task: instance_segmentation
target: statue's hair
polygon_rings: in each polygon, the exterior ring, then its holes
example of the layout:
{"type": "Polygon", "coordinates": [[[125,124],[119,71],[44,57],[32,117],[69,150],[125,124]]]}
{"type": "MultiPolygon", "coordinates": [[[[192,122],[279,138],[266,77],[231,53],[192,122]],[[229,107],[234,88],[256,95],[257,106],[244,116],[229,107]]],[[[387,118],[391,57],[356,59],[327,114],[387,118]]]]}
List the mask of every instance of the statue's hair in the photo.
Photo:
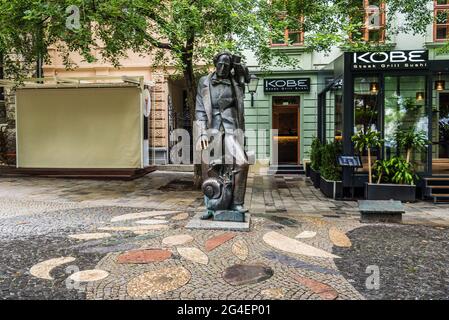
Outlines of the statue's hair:
{"type": "Polygon", "coordinates": [[[221,52],[220,52],[214,56],[213,61],[214,65],[216,66],[220,57],[224,55],[227,55],[230,59],[231,65],[232,67],[233,54],[229,52],[225,51],[221,52]]]}

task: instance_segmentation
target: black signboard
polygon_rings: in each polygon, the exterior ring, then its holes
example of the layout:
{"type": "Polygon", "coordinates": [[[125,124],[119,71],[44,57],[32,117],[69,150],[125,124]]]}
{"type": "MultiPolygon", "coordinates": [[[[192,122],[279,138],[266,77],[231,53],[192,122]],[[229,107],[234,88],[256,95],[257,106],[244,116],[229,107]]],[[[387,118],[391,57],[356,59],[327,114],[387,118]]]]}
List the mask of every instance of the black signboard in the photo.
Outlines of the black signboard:
{"type": "Polygon", "coordinates": [[[363,167],[361,159],[361,157],[357,155],[340,155],[342,156],[338,156],[338,164],[343,167],[360,168],[362,168],[363,167]]]}
{"type": "Polygon", "coordinates": [[[373,52],[356,52],[352,53],[351,64],[351,68],[353,71],[380,70],[400,70],[404,69],[409,70],[420,70],[428,68],[428,50],[411,50],[405,51],[399,50],[397,51],[373,52]]]}
{"type": "Polygon", "coordinates": [[[264,79],[264,92],[310,92],[310,78],[283,78],[281,79],[264,79]]]}

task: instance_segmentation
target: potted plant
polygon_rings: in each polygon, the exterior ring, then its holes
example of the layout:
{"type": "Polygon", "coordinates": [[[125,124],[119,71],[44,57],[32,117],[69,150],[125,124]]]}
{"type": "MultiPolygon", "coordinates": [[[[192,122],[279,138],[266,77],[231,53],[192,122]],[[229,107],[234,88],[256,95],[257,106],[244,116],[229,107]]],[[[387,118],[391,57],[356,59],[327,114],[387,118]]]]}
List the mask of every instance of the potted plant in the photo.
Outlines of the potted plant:
{"type": "Polygon", "coordinates": [[[387,160],[378,160],[373,167],[376,177],[377,183],[373,184],[366,184],[365,193],[366,199],[371,200],[398,200],[406,202],[414,202],[416,199],[416,189],[415,182],[418,177],[412,164],[402,157],[398,156],[395,156],[387,160]]]}
{"type": "Polygon", "coordinates": [[[328,143],[322,146],[321,162],[320,171],[320,189],[328,198],[338,199],[342,198],[343,192],[342,182],[341,180],[342,176],[340,167],[338,166],[337,159],[338,155],[340,155],[342,151],[342,146],[341,142],[335,141],[332,143],[328,143]]]}
{"type": "Polygon", "coordinates": [[[375,148],[381,148],[382,144],[381,134],[377,130],[369,128],[366,131],[362,129],[355,134],[352,138],[354,144],[354,148],[362,154],[366,149],[368,157],[368,180],[371,185],[372,181],[372,170],[371,151],[375,148]]]}
{"type": "Polygon", "coordinates": [[[406,162],[410,164],[412,152],[414,150],[418,150],[426,148],[429,143],[426,132],[421,130],[422,131],[417,131],[413,128],[409,129],[411,130],[405,131],[398,130],[395,135],[396,135],[396,140],[399,148],[405,149],[406,153],[406,162]]]}
{"type": "Polygon", "coordinates": [[[319,188],[320,178],[320,172],[319,172],[321,164],[321,156],[322,146],[321,141],[317,138],[315,138],[312,142],[310,156],[310,177],[313,182],[315,188],[319,188]]]}

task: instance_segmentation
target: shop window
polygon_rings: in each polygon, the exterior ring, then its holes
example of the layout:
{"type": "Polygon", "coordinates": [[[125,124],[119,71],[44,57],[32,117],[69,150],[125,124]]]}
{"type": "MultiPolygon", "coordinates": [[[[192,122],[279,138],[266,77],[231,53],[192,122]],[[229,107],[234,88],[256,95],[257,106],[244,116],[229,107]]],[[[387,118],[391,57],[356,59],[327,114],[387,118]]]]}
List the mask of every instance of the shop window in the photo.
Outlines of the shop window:
{"type": "MultiPolygon", "coordinates": [[[[378,77],[356,77],[354,81],[354,132],[364,131],[365,133],[368,129],[381,130],[378,122],[379,116],[379,104],[380,82],[378,77]]],[[[363,168],[359,171],[368,172],[368,164],[367,153],[366,151],[362,154],[363,168]]],[[[373,162],[379,157],[379,150],[372,150],[373,162]]]]}
{"type": "MultiPolygon", "coordinates": [[[[423,132],[428,136],[428,117],[426,109],[426,99],[425,95],[426,89],[426,80],[425,76],[385,76],[385,92],[384,136],[385,158],[389,158],[397,155],[406,157],[406,150],[401,150],[398,148],[397,133],[412,131],[419,132],[423,132]]],[[[413,150],[412,159],[418,171],[424,171],[427,160],[427,154],[426,150],[413,150]]]]}
{"type": "Polygon", "coordinates": [[[435,0],[434,3],[434,41],[447,41],[449,38],[449,0],[435,0]]]}
{"type": "Polygon", "coordinates": [[[326,99],[325,126],[326,130],[325,137],[328,142],[338,141],[342,141],[343,127],[343,99],[342,86],[334,85],[326,94],[326,99]]]}
{"type": "Polygon", "coordinates": [[[386,24],[385,13],[385,3],[381,0],[361,0],[360,6],[361,10],[359,12],[352,16],[352,19],[359,20],[363,25],[359,33],[355,33],[351,34],[351,40],[360,40],[368,42],[381,42],[385,41],[385,28],[386,24]]]}

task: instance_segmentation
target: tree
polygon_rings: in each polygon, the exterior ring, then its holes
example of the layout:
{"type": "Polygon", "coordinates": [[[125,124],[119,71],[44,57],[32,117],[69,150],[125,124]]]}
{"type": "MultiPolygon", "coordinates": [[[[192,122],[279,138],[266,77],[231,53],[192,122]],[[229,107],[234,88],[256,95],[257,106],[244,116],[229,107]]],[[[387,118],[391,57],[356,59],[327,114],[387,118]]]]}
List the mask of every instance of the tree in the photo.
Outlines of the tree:
{"type": "MultiPolygon", "coordinates": [[[[99,50],[104,60],[118,66],[120,58],[126,57],[128,51],[154,54],[156,65],[163,65],[170,60],[186,81],[189,108],[193,113],[196,91],[196,74],[201,73],[200,62],[210,62],[213,55],[223,49],[238,53],[248,49],[253,51],[263,69],[273,63],[277,65],[294,65],[296,60],[286,55],[284,51],[270,49],[270,38],[280,38],[286,28],[306,30],[305,47],[309,50],[328,51],[335,45],[343,46],[350,50],[360,50],[379,45],[365,42],[355,36],[364,23],[360,0],[159,0],[0,0],[0,51],[5,52],[5,67],[7,74],[19,80],[30,71],[39,59],[49,60],[47,47],[55,44],[63,56],[67,67],[73,66],[68,53],[77,51],[89,62],[96,60],[92,53],[93,48],[99,50]]],[[[405,30],[415,33],[425,33],[427,24],[432,21],[431,11],[426,8],[427,0],[384,0],[388,5],[388,35],[405,30]],[[398,26],[391,22],[398,12],[406,16],[405,25],[398,26]]]]}
{"type": "Polygon", "coordinates": [[[367,149],[368,161],[368,168],[369,172],[368,176],[370,185],[372,182],[372,170],[371,151],[375,148],[380,148],[383,142],[381,138],[381,133],[371,128],[365,131],[361,130],[354,135],[353,134],[352,140],[354,144],[355,149],[362,153],[367,149]]]}
{"type": "Polygon", "coordinates": [[[405,149],[406,153],[406,163],[410,163],[412,151],[415,150],[425,149],[429,143],[426,132],[422,130],[417,132],[415,128],[412,128],[406,131],[398,130],[395,135],[396,135],[396,139],[399,147],[405,149]]]}

